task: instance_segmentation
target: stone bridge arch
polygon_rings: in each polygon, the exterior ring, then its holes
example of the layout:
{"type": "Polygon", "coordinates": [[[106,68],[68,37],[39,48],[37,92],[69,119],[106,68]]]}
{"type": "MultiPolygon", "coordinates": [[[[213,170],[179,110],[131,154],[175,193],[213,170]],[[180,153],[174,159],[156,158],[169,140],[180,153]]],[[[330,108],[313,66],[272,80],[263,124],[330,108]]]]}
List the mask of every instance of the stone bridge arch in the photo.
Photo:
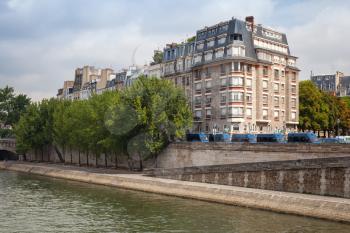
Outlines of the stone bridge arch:
{"type": "Polygon", "coordinates": [[[15,139],[0,139],[0,161],[3,160],[18,160],[18,156],[16,152],[16,143],[15,139]]]}

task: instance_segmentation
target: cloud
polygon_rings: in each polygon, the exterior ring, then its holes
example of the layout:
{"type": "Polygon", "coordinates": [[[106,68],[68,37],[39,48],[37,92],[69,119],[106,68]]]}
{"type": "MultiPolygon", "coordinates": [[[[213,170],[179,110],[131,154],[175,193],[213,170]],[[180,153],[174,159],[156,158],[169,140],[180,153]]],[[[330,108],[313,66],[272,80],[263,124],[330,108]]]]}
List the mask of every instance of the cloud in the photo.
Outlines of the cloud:
{"type": "Polygon", "coordinates": [[[346,18],[350,11],[349,4],[345,1],[277,1],[273,0],[259,1],[246,0],[243,5],[239,0],[198,1],[194,0],[165,1],[157,0],[120,1],[108,0],[99,1],[69,0],[13,0],[0,2],[0,86],[10,85],[20,92],[26,93],[34,99],[55,96],[57,89],[61,87],[64,80],[72,80],[74,76],[74,68],[86,65],[94,65],[98,67],[111,67],[117,70],[132,64],[132,53],[137,48],[135,61],[141,65],[150,60],[154,49],[163,48],[166,43],[182,41],[195,34],[198,29],[229,19],[233,16],[243,18],[247,15],[254,15],[258,23],[274,27],[286,32],[293,55],[300,57],[299,64],[302,70],[302,78],[307,77],[311,69],[315,72],[334,72],[338,70],[350,73],[347,67],[349,50],[345,43],[349,35],[346,29],[350,26],[346,18]]]}

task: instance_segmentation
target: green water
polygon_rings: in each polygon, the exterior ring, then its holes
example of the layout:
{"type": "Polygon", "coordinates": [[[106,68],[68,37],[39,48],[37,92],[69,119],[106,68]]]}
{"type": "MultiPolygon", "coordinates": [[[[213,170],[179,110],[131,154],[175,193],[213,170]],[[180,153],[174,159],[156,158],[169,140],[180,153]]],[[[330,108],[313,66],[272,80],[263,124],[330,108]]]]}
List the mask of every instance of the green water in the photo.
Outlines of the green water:
{"type": "Polygon", "coordinates": [[[159,195],[137,192],[54,179],[26,174],[0,170],[0,232],[8,233],[13,232],[99,232],[165,232],[169,233],[190,232],[245,232],[249,233],[258,232],[277,232],[290,233],[313,232],[322,233],[338,232],[350,233],[350,225],[327,221],[250,209],[159,195]]]}

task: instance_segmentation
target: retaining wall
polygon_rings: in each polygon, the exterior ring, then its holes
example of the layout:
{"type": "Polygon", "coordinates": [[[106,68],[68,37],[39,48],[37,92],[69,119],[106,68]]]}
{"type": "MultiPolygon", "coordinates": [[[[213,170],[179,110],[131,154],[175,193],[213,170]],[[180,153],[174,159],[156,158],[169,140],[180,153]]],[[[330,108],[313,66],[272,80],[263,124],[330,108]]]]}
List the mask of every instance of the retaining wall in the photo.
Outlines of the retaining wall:
{"type": "Polygon", "coordinates": [[[234,186],[289,192],[313,194],[331,196],[350,198],[350,157],[340,157],[336,158],[328,158],[299,160],[283,161],[252,163],[194,167],[171,169],[155,169],[150,172],[150,175],[158,177],[178,180],[234,186]]]}
{"type": "Polygon", "coordinates": [[[350,156],[350,144],[279,144],[275,143],[267,144],[237,144],[215,143],[175,143],[168,146],[158,158],[157,163],[158,167],[163,168],[176,168],[198,166],[249,163],[275,161],[281,161],[296,160],[316,158],[322,158],[343,157],[350,156]]]}

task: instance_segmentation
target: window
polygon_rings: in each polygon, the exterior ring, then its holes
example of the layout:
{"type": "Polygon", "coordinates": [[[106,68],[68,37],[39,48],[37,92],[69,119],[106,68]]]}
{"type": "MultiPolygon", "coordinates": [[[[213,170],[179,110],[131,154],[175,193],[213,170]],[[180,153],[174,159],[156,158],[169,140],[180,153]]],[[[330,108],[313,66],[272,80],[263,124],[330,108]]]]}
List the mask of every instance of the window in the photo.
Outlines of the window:
{"type": "Polygon", "coordinates": [[[252,79],[246,79],[246,85],[247,87],[251,87],[252,85],[252,79]]]}
{"type": "Polygon", "coordinates": [[[278,83],[274,83],[273,88],[274,91],[277,92],[279,91],[279,84],[278,83]]]}
{"type": "Polygon", "coordinates": [[[294,97],[291,101],[291,104],[292,108],[296,108],[296,100],[294,97]]]}
{"type": "Polygon", "coordinates": [[[283,69],[281,72],[281,76],[284,77],[285,75],[285,71],[283,69]]]}
{"type": "Polygon", "coordinates": [[[246,101],[249,103],[253,102],[252,101],[252,94],[250,93],[246,93],[246,101]]]}
{"type": "Polygon", "coordinates": [[[291,78],[292,82],[295,82],[296,80],[296,73],[294,72],[292,72],[292,77],[291,78]]]}
{"type": "Polygon", "coordinates": [[[268,110],[264,109],[263,109],[262,113],[263,117],[263,119],[268,119],[268,110]]]}
{"type": "Polygon", "coordinates": [[[195,105],[201,105],[201,97],[200,96],[196,96],[195,99],[195,105]]]}
{"type": "Polygon", "coordinates": [[[275,79],[279,79],[279,70],[275,69],[274,70],[274,77],[275,79]]]}
{"type": "Polygon", "coordinates": [[[227,78],[223,78],[220,80],[221,86],[222,87],[226,87],[227,85],[227,78]]]}
{"type": "Polygon", "coordinates": [[[285,90],[285,84],[281,84],[281,91],[284,92],[285,90]]]}
{"type": "Polygon", "coordinates": [[[263,95],[263,103],[266,104],[268,103],[268,95],[263,95]]]}
{"type": "Polygon", "coordinates": [[[229,80],[229,85],[232,86],[243,86],[243,78],[241,77],[230,77],[229,80]]]}
{"type": "Polygon", "coordinates": [[[206,117],[211,117],[211,109],[206,109],[206,117]]]}
{"type": "Polygon", "coordinates": [[[291,92],[292,94],[296,94],[296,87],[297,86],[293,85],[291,87],[291,92]]]}
{"type": "Polygon", "coordinates": [[[205,54],[205,61],[209,61],[212,60],[212,52],[209,52],[205,54]]]}
{"type": "Polygon", "coordinates": [[[235,62],[234,61],[233,66],[234,71],[240,71],[240,63],[239,62],[235,62]]]}
{"type": "Polygon", "coordinates": [[[245,47],[241,46],[232,46],[229,50],[229,55],[238,56],[245,56],[245,47]]]}
{"type": "Polygon", "coordinates": [[[222,117],[225,117],[227,112],[226,106],[225,108],[221,108],[220,111],[222,117]]]}
{"type": "Polygon", "coordinates": [[[212,87],[212,82],[210,81],[206,81],[206,88],[209,89],[212,87]]]}
{"type": "Polygon", "coordinates": [[[198,54],[194,56],[194,62],[197,63],[201,62],[202,60],[202,55],[198,54]]]}
{"type": "Polygon", "coordinates": [[[195,117],[200,119],[202,116],[202,111],[200,110],[196,110],[195,113],[195,117]]]}
{"type": "Polygon", "coordinates": [[[279,106],[279,97],[274,97],[274,106],[279,106]]]}
{"type": "Polygon", "coordinates": [[[218,40],[218,44],[221,45],[225,43],[226,41],[226,37],[223,37],[218,40]]]}
{"type": "Polygon", "coordinates": [[[247,73],[252,73],[252,65],[248,64],[247,67],[247,73]]]}
{"type": "Polygon", "coordinates": [[[252,109],[251,108],[247,108],[246,111],[246,116],[251,117],[252,115],[252,109]]]}
{"type": "Polygon", "coordinates": [[[263,74],[264,76],[268,76],[268,67],[264,67],[263,70],[263,74]]]}
{"type": "Polygon", "coordinates": [[[239,117],[243,116],[243,108],[241,107],[230,107],[229,110],[229,114],[230,116],[237,117],[237,116],[239,117]]]}
{"type": "Polygon", "coordinates": [[[209,48],[214,46],[215,42],[215,40],[211,40],[207,42],[207,47],[209,48]]]}
{"type": "Polygon", "coordinates": [[[279,111],[274,111],[274,117],[276,121],[279,117],[279,111]]]}
{"type": "Polygon", "coordinates": [[[220,58],[223,57],[224,53],[224,50],[222,49],[220,49],[216,51],[215,56],[216,58],[220,58]]]}
{"type": "Polygon", "coordinates": [[[236,34],[238,33],[234,34],[233,35],[233,40],[238,41],[243,41],[242,34],[236,34]]]}
{"type": "Polygon", "coordinates": [[[296,112],[292,112],[291,114],[291,118],[292,120],[296,120],[296,112]]]}
{"type": "Polygon", "coordinates": [[[262,85],[263,89],[268,89],[268,81],[264,80],[263,79],[262,85]]]}
{"type": "Polygon", "coordinates": [[[281,104],[284,104],[285,102],[285,97],[281,97],[281,104]]]}
{"type": "Polygon", "coordinates": [[[190,82],[190,81],[189,77],[186,77],[186,85],[189,86],[190,82]]]}
{"type": "Polygon", "coordinates": [[[198,50],[202,50],[204,46],[204,43],[199,43],[198,45],[197,43],[197,48],[198,50]]]}
{"type": "Polygon", "coordinates": [[[233,92],[229,93],[229,101],[243,101],[243,93],[241,92],[233,92]]]}
{"type": "Polygon", "coordinates": [[[195,85],[195,89],[196,91],[200,91],[202,87],[201,83],[196,83],[195,85]]]}
{"type": "Polygon", "coordinates": [[[226,103],[226,93],[221,93],[220,95],[220,99],[221,103],[226,103]]]}
{"type": "Polygon", "coordinates": [[[206,95],[205,98],[206,104],[210,104],[212,99],[211,100],[211,95],[206,95]]]}

